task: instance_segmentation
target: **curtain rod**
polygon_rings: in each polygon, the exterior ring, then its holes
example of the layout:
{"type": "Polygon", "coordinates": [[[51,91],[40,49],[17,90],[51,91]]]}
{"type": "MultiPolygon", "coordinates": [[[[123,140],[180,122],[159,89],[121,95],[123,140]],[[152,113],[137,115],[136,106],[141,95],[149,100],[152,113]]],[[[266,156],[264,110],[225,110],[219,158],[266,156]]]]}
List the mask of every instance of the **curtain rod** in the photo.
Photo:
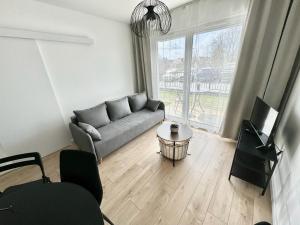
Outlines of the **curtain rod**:
{"type": "Polygon", "coordinates": [[[188,6],[196,2],[200,2],[202,0],[194,0],[190,1],[186,3],[183,4],[171,9],[170,11],[174,11],[174,10],[188,6]]]}

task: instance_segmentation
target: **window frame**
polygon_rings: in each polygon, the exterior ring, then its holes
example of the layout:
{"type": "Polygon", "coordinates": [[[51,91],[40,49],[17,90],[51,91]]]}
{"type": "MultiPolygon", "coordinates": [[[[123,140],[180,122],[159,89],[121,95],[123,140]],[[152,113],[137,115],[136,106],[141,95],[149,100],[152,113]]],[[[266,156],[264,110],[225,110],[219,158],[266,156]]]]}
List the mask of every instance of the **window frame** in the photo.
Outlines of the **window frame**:
{"type": "MultiPolygon", "coordinates": [[[[189,96],[188,91],[190,87],[191,67],[192,58],[193,50],[193,39],[194,35],[205,33],[228,28],[236,26],[242,25],[242,30],[240,38],[240,46],[244,45],[243,44],[245,28],[244,24],[245,20],[245,16],[235,16],[237,17],[226,18],[222,20],[206,23],[199,26],[183,30],[176,31],[172,31],[165,35],[150,37],[151,57],[152,83],[152,91],[154,99],[159,99],[159,87],[158,62],[157,64],[158,56],[158,42],[160,42],[177,39],[178,38],[185,38],[185,47],[184,70],[184,79],[185,77],[184,86],[184,92],[183,113],[182,118],[174,116],[168,115],[166,117],[172,120],[176,120],[183,123],[189,123],[193,124],[198,123],[194,121],[190,121],[188,117],[189,109],[189,96]]],[[[239,48],[238,59],[240,54],[240,49],[239,48]]]]}

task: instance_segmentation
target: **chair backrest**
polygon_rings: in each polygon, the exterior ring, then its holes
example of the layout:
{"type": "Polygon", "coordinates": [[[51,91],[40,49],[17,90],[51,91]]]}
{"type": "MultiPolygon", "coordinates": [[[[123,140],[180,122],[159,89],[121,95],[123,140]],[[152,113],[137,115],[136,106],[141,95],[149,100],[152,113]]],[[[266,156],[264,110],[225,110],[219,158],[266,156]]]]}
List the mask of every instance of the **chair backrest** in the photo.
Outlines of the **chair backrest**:
{"type": "Polygon", "coordinates": [[[32,165],[36,165],[40,167],[42,175],[43,180],[48,182],[49,178],[45,176],[45,173],[40,154],[37,152],[30,152],[32,153],[27,153],[15,155],[3,158],[0,159],[0,172],[1,172],[17,168],[32,165]]]}
{"type": "Polygon", "coordinates": [[[103,191],[98,169],[97,161],[95,155],[91,153],[78,150],[63,150],[60,154],[60,170],[61,182],[67,182],[74,183],[81,186],[91,192],[96,199],[100,206],[102,199],[103,195],[103,191]]]}

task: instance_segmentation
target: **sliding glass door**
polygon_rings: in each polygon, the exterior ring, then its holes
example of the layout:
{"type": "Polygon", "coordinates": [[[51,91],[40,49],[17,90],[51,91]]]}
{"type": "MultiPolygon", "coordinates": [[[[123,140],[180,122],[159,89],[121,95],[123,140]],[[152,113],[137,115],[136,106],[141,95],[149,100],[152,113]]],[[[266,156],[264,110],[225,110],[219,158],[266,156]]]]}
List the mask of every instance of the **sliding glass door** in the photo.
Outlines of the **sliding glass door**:
{"type": "Polygon", "coordinates": [[[165,39],[157,40],[157,55],[156,60],[157,64],[158,84],[158,97],[166,103],[166,113],[168,118],[182,122],[187,122],[192,124],[197,127],[203,128],[212,131],[218,131],[221,125],[226,108],[237,61],[238,51],[240,43],[241,29],[241,25],[230,25],[204,31],[194,32],[188,32],[184,35],[165,39]]]}
{"type": "Polygon", "coordinates": [[[184,71],[185,61],[185,37],[179,37],[174,39],[158,42],[158,60],[159,90],[159,94],[160,98],[165,102],[166,112],[168,116],[182,121],[184,118],[184,109],[185,75],[184,71]]]}
{"type": "Polygon", "coordinates": [[[196,125],[211,130],[217,130],[220,128],[227,104],[236,66],[241,30],[241,26],[235,26],[227,28],[219,29],[208,32],[193,34],[192,62],[191,69],[189,97],[190,95],[190,103],[188,119],[196,125]]]}

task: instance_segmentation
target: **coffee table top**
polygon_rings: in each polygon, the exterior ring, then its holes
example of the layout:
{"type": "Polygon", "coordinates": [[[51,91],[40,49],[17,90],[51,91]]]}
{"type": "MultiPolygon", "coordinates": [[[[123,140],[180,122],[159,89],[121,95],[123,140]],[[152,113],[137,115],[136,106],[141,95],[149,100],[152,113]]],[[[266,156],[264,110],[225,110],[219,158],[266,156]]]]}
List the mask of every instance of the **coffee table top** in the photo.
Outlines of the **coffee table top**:
{"type": "Polygon", "coordinates": [[[163,124],[158,127],[157,131],[157,135],[161,138],[167,141],[178,141],[178,142],[187,140],[191,138],[193,134],[192,130],[187,125],[179,124],[179,129],[178,133],[171,133],[170,126],[173,123],[169,122],[163,122],[163,124]]]}

